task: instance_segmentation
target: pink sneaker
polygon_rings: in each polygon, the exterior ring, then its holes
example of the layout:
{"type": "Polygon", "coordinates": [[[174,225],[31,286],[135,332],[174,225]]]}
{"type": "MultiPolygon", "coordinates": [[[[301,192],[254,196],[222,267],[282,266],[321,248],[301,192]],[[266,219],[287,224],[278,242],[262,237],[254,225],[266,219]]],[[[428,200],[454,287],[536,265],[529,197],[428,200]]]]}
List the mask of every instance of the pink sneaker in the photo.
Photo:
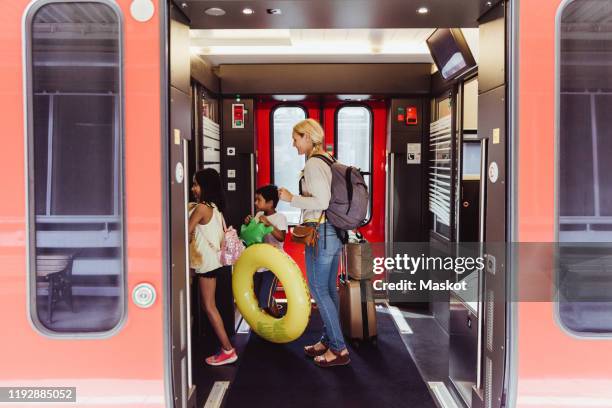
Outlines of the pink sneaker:
{"type": "Polygon", "coordinates": [[[216,354],[205,359],[206,363],[213,366],[217,366],[229,364],[234,363],[238,358],[234,348],[228,351],[222,349],[216,354]]]}

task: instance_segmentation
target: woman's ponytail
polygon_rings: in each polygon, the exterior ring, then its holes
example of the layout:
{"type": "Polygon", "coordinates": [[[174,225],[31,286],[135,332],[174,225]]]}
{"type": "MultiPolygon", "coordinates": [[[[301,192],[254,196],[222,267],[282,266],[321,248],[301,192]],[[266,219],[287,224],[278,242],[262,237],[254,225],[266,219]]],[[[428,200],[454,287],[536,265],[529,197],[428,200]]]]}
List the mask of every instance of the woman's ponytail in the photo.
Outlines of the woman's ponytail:
{"type": "Polygon", "coordinates": [[[314,147],[313,149],[313,153],[323,153],[324,151],[323,145],[324,141],[324,131],[319,122],[311,118],[308,118],[297,123],[293,128],[293,132],[303,136],[303,135],[307,134],[309,135],[314,147]]]}

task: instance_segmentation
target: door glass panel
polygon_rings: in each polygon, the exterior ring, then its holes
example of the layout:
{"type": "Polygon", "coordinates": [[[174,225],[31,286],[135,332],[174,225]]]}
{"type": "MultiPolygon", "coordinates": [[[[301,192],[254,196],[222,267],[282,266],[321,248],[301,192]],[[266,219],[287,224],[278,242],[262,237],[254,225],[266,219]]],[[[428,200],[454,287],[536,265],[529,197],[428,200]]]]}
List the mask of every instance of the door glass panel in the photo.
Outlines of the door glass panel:
{"type": "Polygon", "coordinates": [[[564,4],[558,29],[560,82],[559,86],[558,139],[558,193],[560,253],[558,259],[559,306],[560,320],[565,327],[574,332],[584,334],[608,334],[612,329],[612,180],[612,114],[612,25],[604,23],[612,19],[612,8],[609,1],[597,0],[576,0],[564,4]]]}
{"type": "MultiPolygon", "coordinates": [[[[358,168],[364,173],[364,178],[371,196],[372,187],[371,182],[372,138],[372,116],[370,110],[362,106],[346,106],[339,109],[337,113],[337,122],[336,126],[337,132],[337,159],[344,164],[358,168]]],[[[366,219],[370,220],[371,206],[371,200],[370,198],[366,219]]]]}
{"type": "MultiPolygon", "coordinates": [[[[273,183],[280,187],[284,187],[297,194],[300,174],[304,166],[304,157],[298,155],[295,147],[293,147],[292,134],[292,130],[295,125],[306,118],[306,112],[303,107],[295,106],[283,106],[276,108],[273,112],[273,167],[273,183]]],[[[283,213],[287,218],[289,224],[298,224],[300,221],[300,210],[290,206],[288,202],[279,201],[277,207],[277,211],[283,213]]]]}
{"type": "Polygon", "coordinates": [[[74,333],[106,332],[117,326],[123,316],[124,270],[122,159],[120,18],[116,10],[104,3],[88,2],[47,3],[31,10],[27,20],[29,125],[28,153],[31,182],[29,194],[31,236],[30,256],[31,288],[33,320],[51,332],[74,333]]]}

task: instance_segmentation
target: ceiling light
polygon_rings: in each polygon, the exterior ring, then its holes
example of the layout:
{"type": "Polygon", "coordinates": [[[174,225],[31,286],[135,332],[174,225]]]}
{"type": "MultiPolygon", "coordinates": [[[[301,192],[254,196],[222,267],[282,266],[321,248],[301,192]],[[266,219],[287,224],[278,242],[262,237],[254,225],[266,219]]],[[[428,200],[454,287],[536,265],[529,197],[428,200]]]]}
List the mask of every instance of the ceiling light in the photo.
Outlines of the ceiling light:
{"type": "Polygon", "coordinates": [[[222,16],[226,14],[226,13],[223,9],[215,7],[211,8],[209,8],[204,11],[205,13],[206,14],[212,16],[222,16]]]}
{"type": "Polygon", "coordinates": [[[427,14],[429,12],[428,8],[424,7],[421,7],[416,11],[420,14],[427,14]]]}
{"type": "Polygon", "coordinates": [[[209,54],[214,55],[277,55],[281,54],[288,55],[346,55],[351,54],[362,55],[371,53],[370,46],[368,43],[360,43],[345,45],[313,42],[311,43],[289,46],[209,46],[210,51],[209,54]]]}
{"type": "Polygon", "coordinates": [[[272,98],[277,101],[288,102],[292,102],[301,101],[306,99],[306,95],[273,95],[272,98]]]}
{"type": "Polygon", "coordinates": [[[366,100],[370,98],[370,95],[337,95],[338,99],[346,101],[352,101],[354,100],[359,101],[366,100]]]}
{"type": "Polygon", "coordinates": [[[254,10],[250,8],[244,8],[242,11],[243,14],[248,15],[254,14],[254,10]]]}
{"type": "Polygon", "coordinates": [[[274,9],[267,9],[267,13],[270,14],[274,15],[278,15],[282,14],[282,13],[281,9],[276,8],[274,9]]]}

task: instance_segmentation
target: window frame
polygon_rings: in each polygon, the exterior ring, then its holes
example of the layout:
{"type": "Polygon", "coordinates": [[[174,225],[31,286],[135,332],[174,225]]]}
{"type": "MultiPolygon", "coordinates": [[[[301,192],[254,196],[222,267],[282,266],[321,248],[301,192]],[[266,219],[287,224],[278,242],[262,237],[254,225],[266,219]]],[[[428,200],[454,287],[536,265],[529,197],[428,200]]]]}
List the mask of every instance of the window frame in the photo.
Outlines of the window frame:
{"type": "Polygon", "coordinates": [[[358,228],[364,227],[372,221],[373,215],[373,200],[375,187],[373,170],[374,164],[374,114],[372,109],[368,104],[357,102],[345,102],[347,103],[342,103],[336,106],[334,113],[334,157],[338,159],[338,137],[339,123],[338,116],[341,109],[348,107],[361,107],[366,109],[370,116],[370,143],[369,172],[362,174],[367,174],[370,179],[370,184],[368,188],[368,217],[365,222],[361,224],[358,228]]]}
{"type": "Polygon", "coordinates": [[[38,0],[29,4],[24,13],[22,22],[23,68],[24,121],[24,150],[26,229],[26,278],[27,314],[32,327],[46,338],[85,339],[103,339],[112,337],[121,331],[127,320],[127,305],[128,301],[126,244],[125,161],[125,108],[124,63],[124,38],[125,20],[121,9],[113,0],[79,0],[78,2],[69,0],[38,0]],[[117,19],[118,31],[117,41],[118,71],[115,116],[113,126],[117,133],[117,139],[114,143],[117,149],[114,155],[117,159],[117,188],[112,188],[118,195],[113,202],[118,214],[120,245],[120,268],[118,309],[121,314],[116,324],[108,330],[96,332],[86,331],[59,332],[51,330],[42,323],[38,315],[37,305],[36,266],[36,198],[34,180],[35,175],[34,134],[34,99],[33,38],[32,34],[34,18],[41,9],[51,4],[70,4],[73,3],[92,3],[107,6],[117,19]]]}
{"type": "MultiPolygon", "coordinates": [[[[612,327],[609,328],[607,332],[586,332],[578,331],[568,326],[561,315],[561,301],[559,290],[561,282],[560,264],[559,260],[562,241],[560,241],[561,223],[560,207],[561,199],[561,183],[560,174],[562,162],[560,157],[561,149],[561,66],[562,59],[561,38],[562,17],[567,6],[579,0],[562,0],[557,9],[555,20],[554,40],[555,44],[554,55],[554,71],[555,75],[554,92],[554,216],[554,257],[553,261],[554,267],[554,282],[555,288],[553,300],[555,304],[554,311],[554,319],[559,328],[569,336],[580,340],[591,339],[612,339],[612,327]]],[[[570,246],[575,243],[567,242],[570,246]]],[[[595,126],[592,122],[591,126],[595,126]]]]}

